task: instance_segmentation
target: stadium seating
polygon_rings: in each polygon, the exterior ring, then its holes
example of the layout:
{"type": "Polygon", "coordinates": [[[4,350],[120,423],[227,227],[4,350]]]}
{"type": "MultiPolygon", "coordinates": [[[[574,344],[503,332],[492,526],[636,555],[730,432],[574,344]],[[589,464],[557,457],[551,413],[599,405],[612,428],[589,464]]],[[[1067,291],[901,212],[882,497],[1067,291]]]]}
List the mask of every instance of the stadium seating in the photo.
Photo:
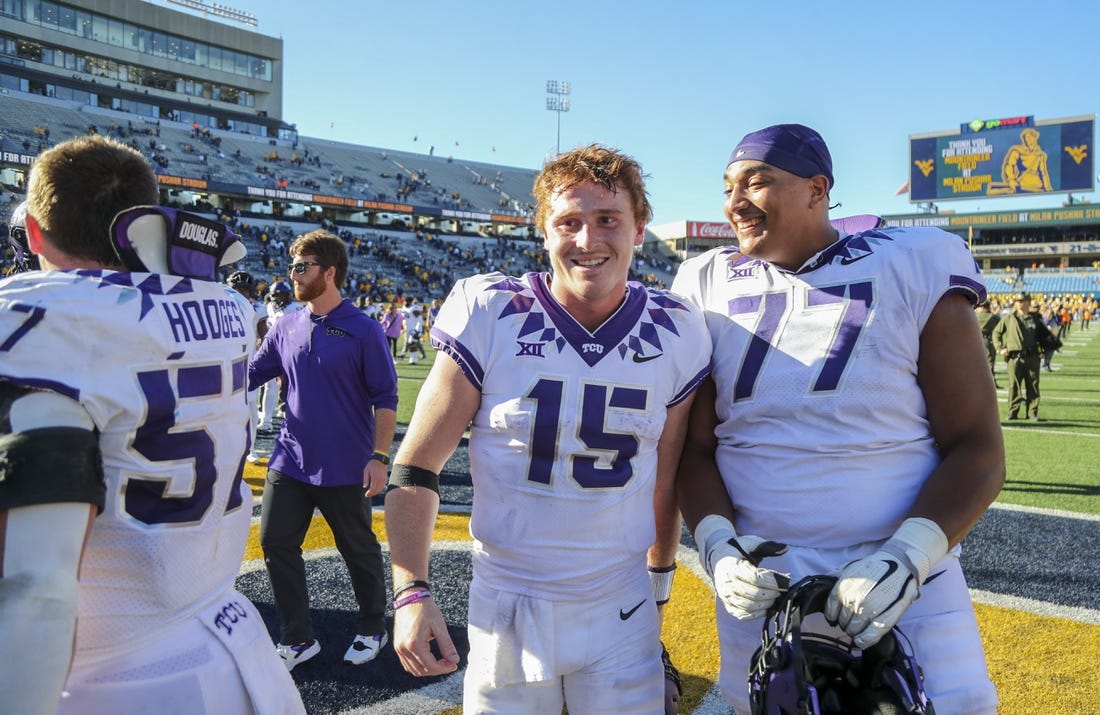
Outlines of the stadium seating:
{"type": "MultiPolygon", "coordinates": [[[[414,296],[425,302],[446,296],[454,282],[461,277],[495,270],[514,275],[547,269],[545,254],[539,240],[499,239],[479,236],[451,235],[422,230],[415,232],[338,226],[329,228],[348,241],[350,258],[348,295],[353,297],[361,293],[389,302],[401,296],[414,296]]],[[[285,277],[286,249],[296,236],[318,228],[318,224],[301,221],[261,222],[211,215],[226,221],[241,235],[250,253],[239,267],[252,273],[264,285],[285,277]],[[262,260],[265,245],[268,259],[266,265],[262,260]],[[280,240],[283,248],[274,247],[280,240]]],[[[637,254],[631,278],[657,287],[671,284],[675,267],[669,259],[651,250],[637,254]]]]}
{"type": "MultiPolygon", "coordinates": [[[[198,131],[184,122],[160,121],[127,113],[8,90],[0,104],[0,151],[33,155],[56,142],[93,131],[113,135],[140,150],[166,174],[223,183],[290,190],[345,198],[401,203],[482,214],[495,213],[532,216],[534,170],[468,161],[434,153],[422,154],[302,136],[294,146],[253,135],[218,131],[198,131]]],[[[456,278],[492,268],[513,274],[546,268],[540,244],[532,241],[381,228],[340,227],[348,241],[372,248],[353,252],[351,274],[366,285],[382,285],[389,296],[398,292],[430,298],[444,296],[456,278]]],[[[1012,271],[989,272],[984,278],[989,294],[1010,294],[1023,290],[1046,294],[1100,294],[1100,269],[1046,270],[1029,271],[1022,283],[1012,271]]],[[[243,266],[261,276],[279,276],[286,255],[268,255],[268,266],[261,261],[262,235],[283,232],[286,246],[294,236],[319,226],[298,218],[290,221],[252,216],[239,221],[251,253],[243,266]]],[[[679,261],[662,243],[647,244],[637,255],[631,278],[661,287],[670,285],[679,261]]],[[[466,222],[471,229],[482,222],[472,218],[466,222]]]]}
{"type": "Polygon", "coordinates": [[[165,120],[157,121],[119,111],[10,91],[0,104],[0,150],[33,155],[53,143],[92,131],[117,136],[152,158],[160,156],[160,171],[178,176],[273,188],[285,180],[288,188],[342,197],[407,203],[480,213],[498,213],[527,216],[532,213],[533,170],[302,137],[295,146],[251,135],[217,131],[195,132],[190,124],[165,120]],[[50,128],[48,139],[35,129],[50,128]]]}
{"type": "Polygon", "coordinates": [[[1055,270],[1048,272],[1028,272],[1022,280],[1011,274],[1000,272],[982,275],[989,294],[1010,294],[1025,291],[1030,293],[1052,295],[1071,294],[1100,295],[1100,270],[1092,269],[1074,269],[1070,270],[1055,270]]]}

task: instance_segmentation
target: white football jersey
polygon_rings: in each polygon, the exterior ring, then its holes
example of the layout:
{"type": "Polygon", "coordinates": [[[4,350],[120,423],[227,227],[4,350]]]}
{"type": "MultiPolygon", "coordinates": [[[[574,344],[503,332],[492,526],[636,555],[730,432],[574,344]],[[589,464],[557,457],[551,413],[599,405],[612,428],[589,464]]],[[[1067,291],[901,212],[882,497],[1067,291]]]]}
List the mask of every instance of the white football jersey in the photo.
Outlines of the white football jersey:
{"type": "Polygon", "coordinates": [[[223,285],[165,275],[103,271],[27,272],[0,282],[0,377],[18,385],[54,391],[80,402],[95,423],[103,456],[106,488],[105,509],[94,521],[81,566],[76,658],[98,658],[115,648],[132,648],[156,640],[159,631],[189,618],[210,599],[231,587],[240,567],[251,518],[252,499],[241,477],[248,445],[247,362],[255,343],[252,304],[235,290],[223,285]]]}
{"type": "Polygon", "coordinates": [[[267,307],[264,303],[253,300],[249,300],[255,313],[254,318],[254,325],[258,327],[259,323],[267,320],[268,316],[267,307]]]}
{"type": "Polygon", "coordinates": [[[938,229],[879,229],[842,237],[795,273],[740,254],[735,248],[718,248],[683,263],[671,289],[702,307],[714,346],[713,373],[717,389],[718,463],[737,512],[737,531],[802,546],[838,548],[891,535],[939,458],[928,424],[923,396],[916,380],[919,336],[936,303],[947,293],[961,293],[975,303],[986,292],[976,264],[963,239],[938,229]]]}
{"type": "Polygon", "coordinates": [[[499,590],[557,599],[595,598],[614,590],[621,572],[639,567],[655,537],[653,498],[658,446],[668,408],[688,397],[709,371],[710,343],[699,310],[668,294],[631,283],[622,306],[592,334],[580,325],[552,298],[544,274],[529,273],[520,279],[495,273],[460,280],[445,303],[431,331],[432,344],[452,357],[483,396],[472,426],[469,450],[474,493],[471,533],[474,538],[474,564],[478,577],[499,590]]]}
{"type": "Polygon", "coordinates": [[[405,333],[408,336],[415,336],[418,338],[423,333],[424,325],[424,320],[420,311],[414,312],[410,311],[406,314],[405,333]]]}
{"type": "Polygon", "coordinates": [[[267,325],[269,332],[283,315],[295,312],[304,308],[304,305],[292,300],[286,306],[278,307],[273,303],[267,303],[265,306],[266,315],[268,323],[267,325]]]}

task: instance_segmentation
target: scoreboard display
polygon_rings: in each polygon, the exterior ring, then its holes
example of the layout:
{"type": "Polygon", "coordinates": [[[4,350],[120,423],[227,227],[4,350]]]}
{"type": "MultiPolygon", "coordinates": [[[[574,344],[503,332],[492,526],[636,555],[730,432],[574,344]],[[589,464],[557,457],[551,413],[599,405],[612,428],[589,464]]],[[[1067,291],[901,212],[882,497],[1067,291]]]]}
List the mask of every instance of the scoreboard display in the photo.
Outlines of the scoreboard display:
{"type": "Polygon", "coordinates": [[[1030,116],[988,120],[977,119],[961,126],[959,131],[910,136],[910,201],[918,202],[1092,191],[1094,172],[1094,131],[1095,115],[1037,122],[1030,116]]]}

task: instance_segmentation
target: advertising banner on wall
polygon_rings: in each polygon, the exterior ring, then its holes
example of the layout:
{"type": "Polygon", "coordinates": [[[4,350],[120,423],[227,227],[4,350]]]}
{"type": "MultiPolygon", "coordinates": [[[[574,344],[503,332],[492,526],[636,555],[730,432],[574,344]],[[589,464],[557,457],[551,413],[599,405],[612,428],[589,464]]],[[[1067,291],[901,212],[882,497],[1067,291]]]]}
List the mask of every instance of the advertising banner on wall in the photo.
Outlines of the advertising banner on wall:
{"type": "Polygon", "coordinates": [[[694,238],[711,239],[716,241],[720,244],[732,243],[736,242],[736,238],[732,228],[727,222],[716,222],[688,221],[687,226],[686,238],[694,238]]]}

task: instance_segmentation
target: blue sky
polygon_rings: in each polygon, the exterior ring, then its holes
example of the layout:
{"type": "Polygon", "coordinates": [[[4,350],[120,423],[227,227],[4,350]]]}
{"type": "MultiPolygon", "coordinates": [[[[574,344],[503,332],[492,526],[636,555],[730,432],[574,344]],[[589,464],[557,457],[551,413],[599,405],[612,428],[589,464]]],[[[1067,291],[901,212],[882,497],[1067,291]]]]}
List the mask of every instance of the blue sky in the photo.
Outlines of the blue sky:
{"type": "MultiPolygon", "coordinates": [[[[969,120],[1033,115],[1038,120],[1095,114],[1100,106],[1096,43],[1100,5],[1089,0],[928,2],[757,0],[655,1],[557,0],[553,2],[406,0],[223,0],[219,3],[256,15],[261,33],[284,38],[284,115],[303,135],[424,153],[433,145],[437,154],[535,169],[556,149],[558,115],[546,109],[546,80],[571,81],[571,111],[560,115],[562,149],[594,141],[618,147],[638,159],[646,171],[657,224],[680,220],[722,220],[722,174],[730,151],[743,134],[773,123],[800,122],[820,130],[830,147],[835,166],[834,214],[916,212],[916,206],[894,192],[908,179],[908,135],[953,130],[969,120]]],[[[940,202],[941,210],[1008,210],[1060,206],[1065,195],[940,202]]],[[[1100,203],[1096,192],[1076,196],[1100,203]]]]}

